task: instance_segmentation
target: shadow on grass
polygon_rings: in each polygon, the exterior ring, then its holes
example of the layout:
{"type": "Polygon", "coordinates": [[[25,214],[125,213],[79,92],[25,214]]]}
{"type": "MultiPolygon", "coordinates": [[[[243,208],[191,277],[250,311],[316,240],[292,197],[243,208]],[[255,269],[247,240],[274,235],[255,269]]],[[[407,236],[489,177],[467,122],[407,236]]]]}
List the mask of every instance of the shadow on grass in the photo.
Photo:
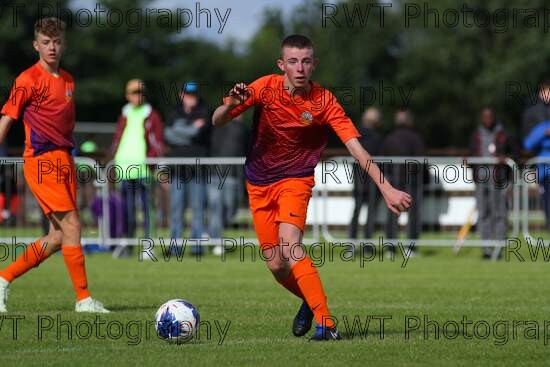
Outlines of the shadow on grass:
{"type": "MultiPolygon", "coordinates": [[[[344,331],[340,330],[340,334],[343,340],[365,340],[365,341],[374,339],[379,340],[381,339],[381,335],[379,331],[376,331],[364,333],[358,332],[360,331],[354,332],[344,331]]],[[[403,336],[403,332],[383,332],[382,336],[385,338],[389,336],[403,336]]]]}
{"type": "Polygon", "coordinates": [[[111,312],[128,311],[139,311],[148,310],[153,312],[154,313],[157,306],[155,305],[124,305],[122,306],[107,306],[107,307],[111,312]]]}

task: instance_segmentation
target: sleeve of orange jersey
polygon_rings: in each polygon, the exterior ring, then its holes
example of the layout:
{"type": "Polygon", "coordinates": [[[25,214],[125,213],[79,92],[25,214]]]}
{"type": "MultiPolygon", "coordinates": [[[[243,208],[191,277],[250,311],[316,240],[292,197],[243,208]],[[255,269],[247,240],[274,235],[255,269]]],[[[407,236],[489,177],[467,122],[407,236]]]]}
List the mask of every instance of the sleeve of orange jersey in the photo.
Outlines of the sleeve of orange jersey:
{"type": "Polygon", "coordinates": [[[338,102],[333,94],[328,91],[325,92],[329,94],[327,99],[324,100],[328,102],[325,112],[325,117],[326,121],[331,127],[335,132],[343,143],[345,143],[352,138],[356,138],[361,136],[351,120],[345,113],[342,107],[338,102]]]}
{"type": "MultiPolygon", "coordinates": [[[[250,93],[249,97],[229,112],[230,116],[234,118],[242,113],[251,107],[258,104],[260,100],[260,94],[263,88],[267,86],[268,77],[264,76],[256,80],[248,85],[247,89],[250,93]]],[[[224,104],[228,104],[230,97],[226,97],[222,100],[224,104]]]]}
{"type": "Polygon", "coordinates": [[[23,109],[30,99],[32,91],[31,90],[31,86],[27,78],[20,76],[15,80],[15,82],[10,93],[9,99],[7,101],[4,105],[0,113],[9,117],[14,120],[18,120],[21,116],[23,109]]]}

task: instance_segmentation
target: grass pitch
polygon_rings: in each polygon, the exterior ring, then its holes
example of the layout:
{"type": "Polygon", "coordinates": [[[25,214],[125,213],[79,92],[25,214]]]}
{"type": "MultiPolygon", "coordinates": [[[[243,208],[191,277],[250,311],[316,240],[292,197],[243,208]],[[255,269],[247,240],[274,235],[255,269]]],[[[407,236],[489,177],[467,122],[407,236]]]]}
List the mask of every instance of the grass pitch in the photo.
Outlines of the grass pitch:
{"type": "Polygon", "coordinates": [[[296,338],[290,333],[291,322],[301,302],[274,281],[261,260],[251,261],[249,251],[244,262],[235,254],[229,254],[225,260],[211,255],[197,259],[188,255],[182,260],[139,262],[137,257],[115,260],[107,254],[93,254],[86,258],[91,293],[115,312],[101,316],[74,314],[73,291],[61,256],[55,256],[12,284],[8,306],[10,312],[0,320],[0,366],[159,366],[171,364],[199,366],[283,365],[290,366],[328,365],[339,366],[361,365],[384,366],[491,366],[544,365],[550,354],[550,321],[548,262],[520,262],[513,256],[510,261],[490,262],[480,260],[479,249],[466,249],[456,258],[449,249],[440,249],[411,259],[403,269],[401,259],[392,262],[385,258],[369,262],[362,269],[357,261],[344,262],[338,257],[319,268],[332,313],[338,318],[339,328],[346,340],[334,343],[309,343],[307,337],[296,338]],[[172,298],[184,298],[196,305],[204,322],[199,338],[182,345],[172,345],[157,339],[151,322],[159,305],[172,298]],[[12,324],[18,317],[17,338],[12,324]],[[363,333],[357,328],[360,321],[363,333]]]}

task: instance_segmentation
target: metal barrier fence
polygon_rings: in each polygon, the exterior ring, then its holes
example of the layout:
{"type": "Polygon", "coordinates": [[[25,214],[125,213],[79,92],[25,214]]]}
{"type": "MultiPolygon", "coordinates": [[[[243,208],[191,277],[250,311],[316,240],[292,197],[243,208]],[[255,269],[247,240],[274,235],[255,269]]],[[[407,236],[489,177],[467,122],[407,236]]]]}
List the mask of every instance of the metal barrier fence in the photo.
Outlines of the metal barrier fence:
{"type": "MultiPolygon", "coordinates": [[[[177,175],[177,167],[192,167],[205,170],[208,166],[212,175],[218,175],[228,169],[235,179],[232,188],[238,202],[233,223],[225,223],[220,236],[212,236],[208,231],[209,220],[205,220],[206,230],[197,236],[210,235],[204,245],[218,245],[222,238],[233,238],[250,243],[257,243],[248,207],[242,167],[245,158],[160,158],[148,159],[143,163],[147,168],[146,184],[150,194],[146,199],[150,209],[148,229],[142,229],[147,219],[140,213],[145,207],[138,204],[131,213],[120,210],[121,194],[121,166],[111,162],[99,168],[96,160],[76,156],[77,173],[86,177],[79,177],[79,203],[83,225],[83,244],[134,245],[143,237],[160,238],[181,243],[190,237],[189,224],[178,223],[186,230],[174,239],[170,230],[170,179],[177,175]],[[137,229],[133,232],[116,227],[135,215],[137,229]]],[[[550,161],[530,160],[525,170],[520,170],[518,165],[509,158],[502,162],[492,158],[406,157],[375,157],[375,161],[381,162],[390,180],[398,186],[402,186],[404,174],[409,176],[411,186],[402,188],[413,192],[420,206],[415,225],[408,229],[407,236],[384,237],[386,241],[412,241],[421,246],[452,246],[457,244],[457,233],[467,225],[477,223],[475,212],[478,205],[475,195],[477,185],[471,180],[475,167],[487,167],[494,171],[503,164],[511,172],[506,181],[509,185],[506,190],[507,235],[518,235],[522,229],[525,234],[543,229],[540,201],[535,192],[537,186],[523,181],[528,165],[550,161]]],[[[307,231],[303,243],[313,243],[321,240],[343,242],[378,241],[381,233],[387,234],[386,223],[389,217],[382,198],[367,189],[368,195],[373,196],[376,208],[372,204],[372,197],[367,198],[364,207],[354,212],[354,164],[352,157],[335,157],[321,162],[315,170],[316,184],[308,210],[307,231]],[[374,213],[369,236],[365,236],[361,226],[368,220],[369,212],[374,213]],[[354,216],[357,220],[356,233],[350,237],[350,225],[354,216]]],[[[0,241],[10,243],[15,236],[18,242],[29,242],[44,234],[38,230],[41,212],[35,201],[23,184],[21,158],[2,158],[0,179],[3,183],[4,202],[9,202],[9,191],[15,189],[23,199],[15,221],[0,223],[0,241]]],[[[463,246],[484,246],[488,243],[472,233],[461,241],[463,246]]],[[[406,212],[394,226],[392,234],[412,225],[406,212]]],[[[188,210],[182,218],[191,219],[195,213],[188,210]]],[[[140,170],[134,165],[126,165],[124,169],[140,170]]],[[[210,181],[202,195],[207,198],[210,181]]],[[[493,246],[500,246],[502,242],[494,240],[493,246]]],[[[206,212],[211,208],[203,202],[206,212]]],[[[363,182],[367,176],[359,176],[363,182]]],[[[6,203],[0,213],[6,210],[6,203]]]]}
{"type": "MultiPolygon", "coordinates": [[[[102,229],[103,237],[100,242],[109,245],[134,245],[144,238],[161,241],[168,245],[172,243],[180,245],[189,241],[195,245],[197,239],[202,239],[201,245],[211,246],[222,245],[222,241],[235,241],[239,244],[246,243],[258,244],[248,207],[243,167],[245,159],[241,157],[231,158],[222,158],[206,157],[204,158],[148,158],[143,162],[150,175],[139,183],[134,181],[135,186],[146,184],[148,192],[170,191],[169,200],[172,205],[178,199],[178,207],[181,200],[180,195],[186,196],[184,208],[170,208],[170,205],[151,205],[152,209],[163,210],[165,217],[171,216],[168,227],[151,226],[147,231],[144,217],[136,227],[142,226],[141,236],[134,236],[141,231],[125,231],[125,236],[113,236],[113,210],[106,210],[109,206],[109,198],[113,198],[115,186],[108,184],[103,185],[102,196],[103,202],[102,229]],[[236,210],[224,219],[216,200],[223,200],[231,195],[236,210]],[[201,204],[204,210],[198,210],[192,204],[197,198],[193,195],[203,195],[201,204]],[[198,221],[202,223],[200,233],[195,233],[193,226],[197,216],[203,216],[198,221]],[[178,191],[173,188],[177,185],[181,185],[178,191]],[[183,214],[176,214],[179,210],[183,210],[183,214]],[[187,236],[182,235],[186,232],[181,229],[187,229],[187,236]],[[214,222],[220,229],[214,229],[214,222]],[[203,189],[196,188],[203,184],[203,189]]],[[[111,161],[105,167],[103,181],[114,183],[121,180],[109,178],[109,172],[124,169],[117,162],[111,161]]],[[[304,236],[303,243],[313,243],[319,240],[319,225],[312,225],[304,236]]],[[[133,189],[127,187],[118,191],[123,194],[133,189]]],[[[138,170],[135,164],[130,170],[138,170]]],[[[130,167],[124,167],[127,171],[130,167]]]]}
{"type": "MultiPolygon", "coordinates": [[[[241,237],[230,235],[234,233],[242,233],[243,241],[255,243],[255,239],[250,216],[245,214],[246,202],[243,168],[244,158],[149,158],[144,161],[142,166],[134,165],[121,165],[111,160],[105,167],[103,180],[108,182],[102,186],[103,213],[102,218],[103,236],[102,243],[109,245],[137,245],[140,238],[149,238],[179,245],[190,239],[209,239],[201,245],[219,245],[224,237],[241,237]],[[147,223],[143,216],[136,222],[134,228],[126,228],[116,235],[112,232],[120,218],[113,218],[112,199],[116,195],[133,195],[139,192],[139,196],[146,192],[139,201],[141,212],[147,211],[146,206],[154,210],[148,212],[152,220],[147,223]],[[208,232],[212,222],[206,219],[206,212],[213,207],[207,203],[208,197],[213,198],[212,191],[217,189],[220,193],[224,190],[231,190],[236,209],[230,223],[223,223],[220,235],[212,237],[208,232]],[[124,180],[120,180],[123,170],[128,173],[132,170],[137,172],[140,179],[124,180]],[[186,237],[184,229],[188,229],[200,221],[200,233],[189,233],[186,237]],[[169,208],[174,199],[183,204],[183,208],[169,208]],[[220,176],[224,181],[222,186],[229,185],[228,179],[232,180],[231,187],[213,187],[221,184],[220,176]],[[191,204],[200,199],[199,210],[191,204]],[[157,226],[158,222],[167,223],[167,226],[157,226]],[[146,172],[137,171],[145,166],[146,172]],[[150,199],[156,199],[158,203],[151,203],[150,199]],[[180,223],[172,223],[175,217],[180,223]],[[227,233],[228,226],[233,229],[227,233]],[[110,177],[115,170],[115,177],[110,177]]],[[[137,213],[131,213],[127,205],[123,210],[128,216],[135,217],[137,213]]]]}
{"type": "MultiPolygon", "coordinates": [[[[7,157],[0,157],[0,243],[29,243],[46,234],[49,228],[49,224],[38,204],[28,189],[23,176],[23,158],[7,157]]],[[[77,192],[77,199],[81,214],[82,232],[82,243],[86,245],[91,244],[99,244],[102,236],[101,228],[90,212],[85,210],[91,206],[93,199],[99,197],[101,192],[101,187],[95,178],[95,172],[102,170],[95,160],[85,157],[74,157],[79,188],[77,192]]]]}
{"type": "MultiPolygon", "coordinates": [[[[397,187],[412,194],[415,200],[417,207],[400,216],[397,225],[391,221],[396,219],[385,206],[384,201],[372,183],[366,183],[367,189],[363,188],[366,177],[350,174],[358,172],[353,169],[353,157],[335,157],[322,163],[316,173],[317,188],[321,193],[321,218],[314,218],[321,223],[323,237],[329,241],[378,244],[382,238],[387,243],[409,243],[414,242],[415,246],[477,246],[501,247],[504,243],[505,233],[482,239],[472,233],[466,235],[464,231],[478,222],[477,214],[483,186],[495,185],[489,182],[483,183],[482,172],[490,172],[491,178],[496,173],[506,173],[506,177],[496,179],[497,193],[502,194],[506,201],[503,209],[506,213],[506,227],[503,231],[510,235],[517,235],[520,230],[520,196],[519,173],[517,165],[513,160],[507,159],[501,162],[495,158],[469,157],[462,158],[436,157],[374,157],[374,161],[381,165],[387,178],[397,187]],[[366,203],[367,210],[353,209],[360,190],[367,191],[368,198],[361,200],[366,203]],[[358,230],[351,234],[357,214],[360,222],[366,222],[364,226],[369,226],[369,215],[371,215],[370,229],[366,229],[361,236],[358,230]],[[401,238],[397,236],[398,228],[407,227],[407,235],[401,238]],[[473,178],[474,171],[478,176],[478,184],[473,178]],[[461,231],[463,238],[458,237],[461,231]],[[359,183],[354,179],[359,177],[359,183]]],[[[494,202],[482,203],[493,207],[494,202]]],[[[488,208],[493,211],[497,208],[488,208]]]]}

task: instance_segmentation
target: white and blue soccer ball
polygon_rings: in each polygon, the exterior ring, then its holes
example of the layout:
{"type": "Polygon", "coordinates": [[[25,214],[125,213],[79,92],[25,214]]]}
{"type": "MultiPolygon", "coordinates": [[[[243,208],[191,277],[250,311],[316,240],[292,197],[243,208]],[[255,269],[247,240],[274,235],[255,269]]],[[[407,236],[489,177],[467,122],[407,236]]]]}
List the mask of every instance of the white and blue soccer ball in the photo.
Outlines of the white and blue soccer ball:
{"type": "Polygon", "coordinates": [[[200,316],[198,310],[188,301],[181,299],[174,299],[168,301],[161,305],[156,313],[156,330],[159,337],[169,342],[182,343],[188,342],[197,334],[200,321],[200,316]]]}

